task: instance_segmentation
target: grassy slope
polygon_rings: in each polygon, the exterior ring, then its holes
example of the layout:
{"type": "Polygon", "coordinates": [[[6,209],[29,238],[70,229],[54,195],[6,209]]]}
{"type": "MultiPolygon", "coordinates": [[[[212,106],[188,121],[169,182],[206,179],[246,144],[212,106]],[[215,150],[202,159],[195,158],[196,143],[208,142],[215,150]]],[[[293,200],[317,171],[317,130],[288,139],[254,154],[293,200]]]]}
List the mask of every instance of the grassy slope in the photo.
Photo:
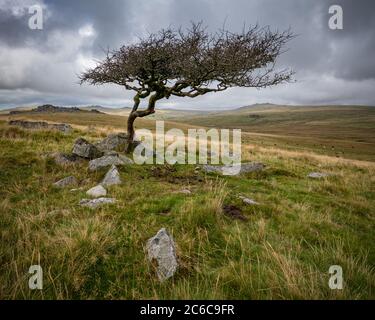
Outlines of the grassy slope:
{"type": "MultiPolygon", "coordinates": [[[[54,115],[45,120],[65,121],[81,125],[72,134],[66,135],[56,132],[23,130],[0,123],[0,193],[1,198],[0,231],[0,298],[172,298],[233,298],[237,299],[280,298],[375,298],[375,250],[373,245],[375,236],[374,187],[375,167],[373,163],[340,159],[303,152],[248,145],[243,148],[243,160],[262,161],[269,167],[265,172],[238,177],[220,177],[195,172],[194,166],[136,166],[119,168],[124,184],[109,188],[109,195],[118,199],[118,203],[94,211],[77,206],[79,200],[85,197],[85,191],[99,181],[106,172],[88,173],[86,163],[66,168],[56,165],[48,154],[55,151],[70,151],[73,141],[81,135],[94,142],[109,132],[123,127],[123,118],[94,114],[90,118],[65,115],[58,118],[54,115]],[[166,227],[175,237],[181,266],[176,276],[162,285],[158,282],[144,252],[145,241],[162,227],[166,227]],[[40,263],[44,271],[44,291],[32,291],[28,289],[28,267],[40,263]],[[334,264],[342,265],[344,273],[344,291],[333,291],[328,288],[328,267],[334,264]],[[51,185],[54,181],[69,175],[74,175],[84,181],[84,191],[55,190],[51,185]],[[232,220],[221,213],[222,203],[239,205],[249,220],[245,222],[232,220]],[[317,170],[335,173],[334,177],[318,181],[306,179],[306,173],[317,170]],[[246,206],[239,201],[237,194],[247,195],[260,202],[260,206],[246,206]],[[181,188],[189,188],[194,192],[190,195],[173,193],[181,188]]],[[[152,127],[153,122],[142,121],[137,124],[152,127]]]]}
{"type": "Polygon", "coordinates": [[[311,107],[303,106],[255,105],[238,109],[233,111],[213,112],[208,114],[170,118],[172,120],[201,126],[227,128],[240,128],[245,132],[252,132],[249,136],[259,144],[266,146],[274,145],[292,150],[309,150],[323,154],[363,160],[375,160],[375,107],[349,106],[317,106],[311,107]]]}

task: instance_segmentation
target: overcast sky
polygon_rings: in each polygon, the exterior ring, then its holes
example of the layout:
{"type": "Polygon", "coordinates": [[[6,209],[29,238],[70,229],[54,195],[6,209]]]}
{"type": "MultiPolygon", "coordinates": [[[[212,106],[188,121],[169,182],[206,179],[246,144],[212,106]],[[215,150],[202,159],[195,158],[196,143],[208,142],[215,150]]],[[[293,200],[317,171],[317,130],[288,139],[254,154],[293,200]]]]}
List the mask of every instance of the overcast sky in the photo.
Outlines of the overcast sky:
{"type": "Polygon", "coordinates": [[[278,61],[278,67],[290,67],[296,72],[295,77],[296,82],[266,89],[236,88],[195,98],[172,98],[158,103],[164,107],[199,109],[233,108],[256,103],[295,104],[354,104],[375,105],[375,1],[371,0],[230,0],[110,0],[71,0],[59,1],[37,0],[0,0],[0,108],[48,103],[59,105],[99,105],[116,107],[131,106],[132,93],[117,85],[93,86],[78,84],[77,74],[93,65],[93,60],[103,58],[103,48],[117,48],[149,32],[155,32],[164,27],[188,26],[191,21],[202,21],[212,32],[224,25],[232,31],[240,31],[244,24],[248,26],[257,23],[281,30],[290,27],[298,36],[289,43],[289,50],[278,61]],[[331,30],[328,26],[329,15],[328,10],[331,4],[340,4],[343,9],[343,30],[331,30]],[[33,30],[29,29],[29,5],[40,4],[43,9],[43,30],[33,30]]]}

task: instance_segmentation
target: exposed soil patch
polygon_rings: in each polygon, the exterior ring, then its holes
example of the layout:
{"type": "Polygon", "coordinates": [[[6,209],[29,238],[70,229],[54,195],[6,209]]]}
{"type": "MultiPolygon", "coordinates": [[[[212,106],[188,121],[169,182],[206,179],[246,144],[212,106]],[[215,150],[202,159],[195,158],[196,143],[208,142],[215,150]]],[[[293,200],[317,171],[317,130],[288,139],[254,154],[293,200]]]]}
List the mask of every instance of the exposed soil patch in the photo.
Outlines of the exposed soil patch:
{"type": "Polygon", "coordinates": [[[232,205],[228,204],[230,205],[223,205],[223,208],[222,208],[225,215],[233,219],[237,219],[242,221],[246,221],[249,219],[242,214],[242,210],[238,207],[234,205],[232,205]]]}
{"type": "Polygon", "coordinates": [[[169,176],[170,176],[170,174],[174,173],[177,171],[176,168],[173,167],[169,165],[165,165],[163,166],[153,166],[150,171],[151,171],[151,175],[156,178],[165,178],[169,176]]]}
{"type": "Polygon", "coordinates": [[[181,173],[174,167],[170,165],[166,164],[161,166],[152,166],[150,172],[152,177],[171,183],[176,184],[182,184],[186,185],[199,183],[204,181],[203,177],[195,172],[187,172],[181,173]]]}

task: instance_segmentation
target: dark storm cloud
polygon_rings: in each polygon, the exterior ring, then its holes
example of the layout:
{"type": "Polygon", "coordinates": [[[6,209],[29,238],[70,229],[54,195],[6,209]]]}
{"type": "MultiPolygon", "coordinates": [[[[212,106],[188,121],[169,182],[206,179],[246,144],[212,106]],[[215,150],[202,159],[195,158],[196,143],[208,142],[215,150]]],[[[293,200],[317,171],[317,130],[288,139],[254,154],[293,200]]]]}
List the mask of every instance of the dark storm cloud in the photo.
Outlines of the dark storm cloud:
{"type": "Polygon", "coordinates": [[[17,15],[11,15],[8,11],[3,8],[0,8],[0,37],[1,41],[7,44],[12,46],[21,45],[25,45],[25,39],[27,38],[25,35],[25,31],[30,34],[34,33],[28,27],[28,23],[25,17],[27,12],[25,7],[23,14],[17,15]]]}
{"type": "Polygon", "coordinates": [[[117,0],[108,1],[96,0],[71,0],[57,1],[49,0],[45,2],[53,13],[53,16],[50,20],[52,24],[56,24],[65,29],[75,29],[85,24],[94,24],[97,35],[93,48],[95,50],[108,47],[116,47],[129,40],[131,32],[131,27],[129,24],[132,14],[127,1],[117,0]]]}
{"type": "MultiPolygon", "coordinates": [[[[131,31],[128,25],[131,15],[126,1],[116,0],[112,0],[109,6],[108,2],[98,0],[86,0],[76,1],[72,0],[58,1],[47,0],[42,2],[45,4],[48,14],[44,16],[44,20],[43,31],[36,31],[28,28],[28,20],[31,16],[28,11],[28,6],[33,1],[26,1],[27,5],[20,6],[17,14],[12,14],[9,2],[7,7],[0,8],[0,41],[12,46],[23,46],[27,45],[27,41],[31,40],[35,46],[42,46],[50,33],[57,30],[63,31],[75,30],[86,24],[92,24],[96,26],[97,35],[94,48],[97,50],[108,47],[115,47],[128,40],[128,36],[131,31]]],[[[18,4],[23,3],[20,0],[18,4]]]]}
{"type": "Polygon", "coordinates": [[[375,21],[373,17],[375,2],[368,0],[353,1],[349,0],[317,1],[285,0],[236,0],[232,1],[218,0],[157,0],[153,1],[119,0],[106,1],[96,0],[67,0],[63,1],[41,0],[0,0],[0,106],[46,102],[51,101],[61,104],[85,104],[93,103],[118,106],[125,105],[131,100],[131,94],[116,86],[97,87],[81,86],[77,85],[77,74],[91,65],[93,60],[103,58],[104,48],[116,48],[149,32],[155,32],[164,27],[188,27],[191,21],[202,21],[212,32],[223,26],[233,31],[240,31],[244,25],[249,26],[257,23],[261,26],[268,25],[273,29],[284,30],[290,27],[297,37],[288,44],[289,50],[279,58],[278,68],[290,67],[296,71],[296,83],[259,91],[251,89],[233,89],[217,95],[209,95],[192,100],[170,99],[164,106],[199,107],[231,107],[258,102],[291,103],[305,104],[334,103],[375,104],[375,96],[372,89],[375,84],[375,60],[373,54],[375,47],[375,21]],[[44,30],[30,30],[28,26],[28,6],[40,2],[44,7],[44,30]],[[328,26],[328,9],[331,4],[340,4],[344,12],[344,30],[330,30],[328,26]]]}
{"type": "Polygon", "coordinates": [[[375,50],[375,21],[374,17],[375,7],[375,2],[370,0],[355,1],[347,0],[338,0],[330,2],[342,6],[344,13],[344,29],[339,32],[336,32],[328,29],[326,33],[327,41],[332,43],[333,50],[330,52],[333,56],[331,67],[334,71],[336,76],[345,79],[360,80],[371,79],[375,79],[375,61],[373,53],[375,50]]]}

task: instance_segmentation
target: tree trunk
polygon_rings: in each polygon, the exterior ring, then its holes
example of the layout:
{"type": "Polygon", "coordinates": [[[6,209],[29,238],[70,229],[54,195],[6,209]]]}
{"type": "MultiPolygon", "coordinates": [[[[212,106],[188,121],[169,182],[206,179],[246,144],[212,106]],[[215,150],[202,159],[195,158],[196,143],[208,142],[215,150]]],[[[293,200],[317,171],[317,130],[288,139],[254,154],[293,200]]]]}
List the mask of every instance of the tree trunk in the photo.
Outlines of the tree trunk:
{"type": "Polygon", "coordinates": [[[137,117],[135,113],[136,112],[132,112],[134,111],[130,112],[128,119],[128,145],[132,144],[134,139],[134,121],[137,117]]]}
{"type": "Polygon", "coordinates": [[[148,108],[144,110],[137,110],[138,107],[140,102],[140,99],[138,95],[134,98],[134,102],[135,102],[132,110],[129,115],[127,123],[128,144],[127,147],[126,152],[129,153],[131,152],[133,148],[134,136],[135,132],[134,127],[134,122],[137,117],[144,117],[148,115],[153,114],[155,111],[155,104],[157,100],[162,98],[161,94],[156,93],[150,97],[148,105],[148,108]]]}

